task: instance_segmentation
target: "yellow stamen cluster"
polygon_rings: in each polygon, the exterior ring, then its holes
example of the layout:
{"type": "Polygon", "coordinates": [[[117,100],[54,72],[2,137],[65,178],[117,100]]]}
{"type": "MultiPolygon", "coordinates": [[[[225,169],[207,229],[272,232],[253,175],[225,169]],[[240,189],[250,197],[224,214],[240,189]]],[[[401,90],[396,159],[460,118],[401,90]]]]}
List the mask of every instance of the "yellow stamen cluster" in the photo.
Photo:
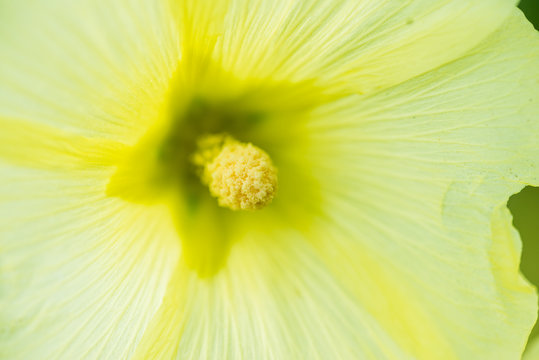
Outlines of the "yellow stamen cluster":
{"type": "Polygon", "coordinates": [[[208,186],[211,194],[218,199],[219,205],[234,210],[255,210],[260,209],[270,204],[277,190],[277,171],[267,153],[250,143],[242,143],[226,135],[219,134],[217,135],[207,135],[198,140],[198,149],[193,158],[193,163],[200,169],[200,177],[203,183],[208,186]]]}

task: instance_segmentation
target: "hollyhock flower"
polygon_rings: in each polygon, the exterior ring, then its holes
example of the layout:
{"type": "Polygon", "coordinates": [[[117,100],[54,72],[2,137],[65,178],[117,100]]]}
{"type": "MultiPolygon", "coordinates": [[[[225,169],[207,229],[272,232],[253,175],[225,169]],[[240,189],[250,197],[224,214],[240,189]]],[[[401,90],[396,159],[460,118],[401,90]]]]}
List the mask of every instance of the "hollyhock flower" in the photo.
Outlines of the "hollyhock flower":
{"type": "Polygon", "coordinates": [[[525,185],[539,185],[539,35],[510,0],[418,0],[412,1],[298,0],[35,0],[0,3],[0,357],[12,359],[519,359],[538,311],[535,291],[519,273],[520,241],[505,203],[525,185]]]}

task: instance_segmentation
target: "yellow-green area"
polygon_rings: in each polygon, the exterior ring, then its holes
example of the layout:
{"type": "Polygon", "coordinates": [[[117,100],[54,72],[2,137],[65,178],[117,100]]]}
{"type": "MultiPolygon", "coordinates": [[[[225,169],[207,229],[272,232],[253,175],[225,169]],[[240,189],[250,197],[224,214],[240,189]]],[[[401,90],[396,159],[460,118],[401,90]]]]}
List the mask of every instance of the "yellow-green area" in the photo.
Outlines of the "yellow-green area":
{"type": "MultiPolygon", "coordinates": [[[[521,269],[523,273],[535,286],[539,286],[539,188],[531,187],[527,187],[521,192],[513,196],[508,203],[508,205],[514,217],[514,225],[519,230],[523,244],[523,250],[521,262],[521,269]]],[[[539,2],[536,0],[524,0],[520,2],[519,6],[526,16],[534,25],[536,29],[539,29],[539,2]]],[[[539,334],[539,326],[536,324],[530,336],[530,340],[536,338],[539,334]]]]}
{"type": "MultiPolygon", "coordinates": [[[[508,205],[514,217],[513,221],[515,226],[519,231],[523,242],[523,249],[521,263],[521,269],[523,273],[535,286],[539,286],[539,188],[533,187],[527,187],[523,190],[509,199],[508,205]]],[[[534,338],[539,334],[539,326],[536,325],[529,339],[534,338]]]]}

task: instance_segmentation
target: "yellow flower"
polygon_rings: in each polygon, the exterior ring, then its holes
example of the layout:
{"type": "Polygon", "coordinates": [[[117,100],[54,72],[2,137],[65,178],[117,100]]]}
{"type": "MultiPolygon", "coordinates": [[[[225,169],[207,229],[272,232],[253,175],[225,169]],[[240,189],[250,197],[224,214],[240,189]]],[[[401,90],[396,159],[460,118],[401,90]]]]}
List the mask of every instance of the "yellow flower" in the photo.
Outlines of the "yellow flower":
{"type": "Polygon", "coordinates": [[[520,243],[505,203],[526,184],[539,185],[539,36],[510,0],[162,0],[63,0],[3,1],[0,9],[0,359],[515,359],[520,357],[536,315],[536,294],[519,272],[520,243]]]}

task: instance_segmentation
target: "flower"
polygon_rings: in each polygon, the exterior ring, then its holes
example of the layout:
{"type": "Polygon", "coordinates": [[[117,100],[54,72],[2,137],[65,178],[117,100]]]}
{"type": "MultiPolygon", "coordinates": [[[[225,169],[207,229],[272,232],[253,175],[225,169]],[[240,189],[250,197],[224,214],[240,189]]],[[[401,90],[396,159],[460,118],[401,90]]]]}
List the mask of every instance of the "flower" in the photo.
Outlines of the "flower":
{"type": "Polygon", "coordinates": [[[0,357],[12,359],[412,359],[510,359],[520,357],[536,315],[536,292],[519,273],[520,242],[505,203],[526,184],[539,185],[539,36],[510,0],[433,1],[273,0],[97,0],[28,2],[1,2],[0,29],[0,214],[0,357]]]}

